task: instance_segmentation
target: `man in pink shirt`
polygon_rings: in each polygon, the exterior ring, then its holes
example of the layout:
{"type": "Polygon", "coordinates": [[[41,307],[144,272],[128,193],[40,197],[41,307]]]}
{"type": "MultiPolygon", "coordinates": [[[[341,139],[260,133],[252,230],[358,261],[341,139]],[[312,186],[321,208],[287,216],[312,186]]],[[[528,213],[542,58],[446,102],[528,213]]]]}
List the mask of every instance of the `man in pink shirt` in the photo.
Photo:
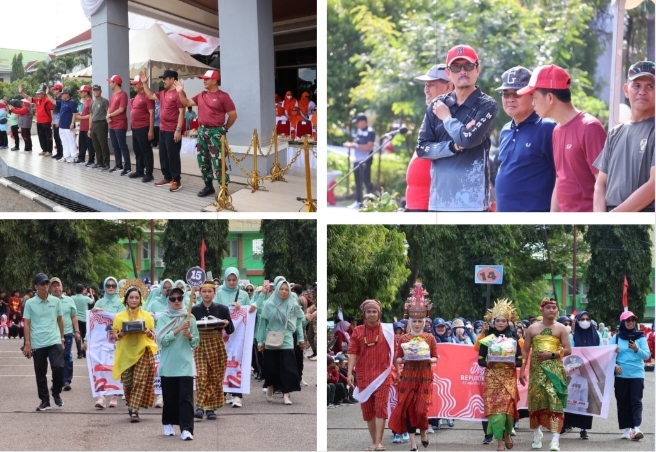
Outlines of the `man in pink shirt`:
{"type": "Polygon", "coordinates": [[[556,172],[556,181],[551,200],[551,211],[584,212],[592,212],[595,182],[598,172],[593,163],[602,150],[606,139],[605,129],[598,119],[587,113],[577,109],[571,104],[570,75],[561,67],[552,64],[538,67],[533,71],[528,86],[517,91],[518,95],[531,94],[535,112],[542,118],[550,117],[558,123],[553,132],[553,153],[556,172]]]}
{"type": "Polygon", "coordinates": [[[110,78],[106,80],[110,82],[110,88],[113,92],[109,100],[108,113],[106,117],[109,127],[109,133],[115,157],[115,167],[108,172],[113,172],[121,170],[121,176],[128,174],[131,169],[130,156],[126,141],[127,125],[127,116],[128,96],[126,92],[122,90],[122,79],[119,75],[114,75],[110,78]]]}
{"type": "Polygon", "coordinates": [[[89,118],[91,113],[90,110],[92,101],[91,94],[91,87],[88,85],[83,85],[78,91],[80,95],[83,105],[81,113],[77,113],[72,121],[80,121],[79,136],[79,153],[77,159],[73,162],[76,164],[85,164],[86,168],[92,166],[95,162],[95,152],[93,146],[91,137],[89,134],[89,118]],[[89,162],[85,162],[87,148],[89,152],[89,162]]]}
{"type": "Polygon", "coordinates": [[[128,178],[142,178],[142,182],[146,183],[153,180],[153,151],[150,143],[154,138],[154,120],[155,102],[148,98],[144,90],[144,85],[138,74],[130,84],[134,86],[137,93],[131,103],[131,111],[132,139],[136,165],[136,171],[130,174],[128,178]]]}

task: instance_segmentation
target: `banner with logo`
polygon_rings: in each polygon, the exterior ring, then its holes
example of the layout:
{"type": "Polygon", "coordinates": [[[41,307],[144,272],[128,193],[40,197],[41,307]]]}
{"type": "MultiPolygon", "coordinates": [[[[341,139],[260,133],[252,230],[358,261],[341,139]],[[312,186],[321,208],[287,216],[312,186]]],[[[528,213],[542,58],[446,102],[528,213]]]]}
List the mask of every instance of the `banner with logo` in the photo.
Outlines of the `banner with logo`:
{"type": "Polygon", "coordinates": [[[250,394],[250,378],[255,321],[256,321],[256,312],[248,313],[249,305],[238,310],[233,307],[230,308],[230,314],[235,330],[231,335],[227,335],[224,330],[223,335],[228,359],[226,368],[226,372],[223,384],[223,391],[227,393],[235,393],[250,394]]]}
{"type": "Polygon", "coordinates": [[[116,342],[113,333],[112,325],[115,314],[104,311],[94,313],[87,311],[86,325],[87,329],[86,339],[87,343],[87,363],[93,397],[97,397],[101,395],[114,395],[123,393],[122,383],[118,380],[113,379],[112,374],[116,342]]]}
{"type": "MultiPolygon", "coordinates": [[[[472,346],[457,344],[438,344],[438,358],[437,371],[434,377],[436,389],[433,402],[436,408],[438,418],[477,420],[485,420],[483,395],[484,368],[477,365],[478,353],[472,346]]],[[[572,355],[562,359],[567,370],[568,398],[568,406],[564,411],[575,413],[607,418],[610,406],[614,379],[615,347],[600,346],[572,348],[572,355]]],[[[527,386],[522,386],[517,378],[520,400],[517,408],[527,408],[528,381],[530,370],[528,363],[526,368],[527,386]]]]}

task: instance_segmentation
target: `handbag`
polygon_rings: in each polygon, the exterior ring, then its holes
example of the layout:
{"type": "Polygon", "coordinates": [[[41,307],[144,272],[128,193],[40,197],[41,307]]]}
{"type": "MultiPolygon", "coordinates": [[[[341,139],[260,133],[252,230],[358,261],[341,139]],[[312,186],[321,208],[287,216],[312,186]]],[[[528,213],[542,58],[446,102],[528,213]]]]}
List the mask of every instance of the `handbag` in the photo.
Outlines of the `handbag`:
{"type": "MultiPolygon", "coordinates": [[[[287,327],[289,316],[289,309],[286,316],[286,321],[283,330],[279,332],[277,331],[268,331],[265,342],[266,346],[271,349],[281,349],[283,344],[285,332],[287,327]]],[[[275,307],[278,309],[278,306],[275,307]]]]}

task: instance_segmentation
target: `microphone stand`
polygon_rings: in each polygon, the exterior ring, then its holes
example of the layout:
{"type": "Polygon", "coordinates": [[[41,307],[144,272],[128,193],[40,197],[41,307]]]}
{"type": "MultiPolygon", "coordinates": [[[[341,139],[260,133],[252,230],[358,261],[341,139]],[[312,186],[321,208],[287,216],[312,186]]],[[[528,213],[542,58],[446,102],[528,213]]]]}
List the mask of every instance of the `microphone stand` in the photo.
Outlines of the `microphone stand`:
{"type": "Polygon", "coordinates": [[[350,171],[341,178],[335,182],[333,189],[358,169],[358,168],[369,160],[378,152],[380,153],[385,146],[390,142],[396,134],[401,132],[397,132],[392,134],[388,133],[384,135],[380,138],[380,144],[372,150],[368,156],[364,159],[356,164],[350,171]]]}

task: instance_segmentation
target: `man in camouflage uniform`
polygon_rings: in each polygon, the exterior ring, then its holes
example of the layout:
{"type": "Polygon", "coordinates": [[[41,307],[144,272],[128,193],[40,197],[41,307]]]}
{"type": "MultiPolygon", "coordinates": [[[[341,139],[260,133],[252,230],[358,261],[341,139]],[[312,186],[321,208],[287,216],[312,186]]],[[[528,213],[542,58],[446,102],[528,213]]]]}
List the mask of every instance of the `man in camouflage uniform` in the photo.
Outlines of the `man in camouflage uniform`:
{"type": "MultiPolygon", "coordinates": [[[[218,71],[209,69],[204,75],[199,77],[204,80],[205,91],[191,98],[187,98],[182,81],[176,81],[175,86],[184,107],[198,106],[198,121],[199,125],[197,141],[197,160],[206,186],[198,194],[199,198],[215,193],[213,186],[213,175],[221,185],[221,136],[226,134],[237,118],[235,105],[227,93],[219,89],[218,85],[220,78],[218,71]]],[[[230,181],[226,173],[226,183],[230,181]]]]}

